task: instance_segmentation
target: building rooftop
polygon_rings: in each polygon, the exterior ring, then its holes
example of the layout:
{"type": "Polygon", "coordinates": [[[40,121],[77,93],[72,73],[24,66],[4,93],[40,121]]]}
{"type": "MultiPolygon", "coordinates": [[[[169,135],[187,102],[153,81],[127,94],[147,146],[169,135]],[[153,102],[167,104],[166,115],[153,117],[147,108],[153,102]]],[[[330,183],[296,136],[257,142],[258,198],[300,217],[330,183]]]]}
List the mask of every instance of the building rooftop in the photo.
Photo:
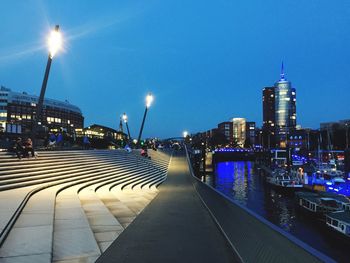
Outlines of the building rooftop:
{"type": "MultiPolygon", "coordinates": [[[[11,103],[16,102],[14,101],[29,103],[35,103],[35,105],[38,101],[39,97],[35,95],[29,95],[29,94],[25,92],[19,93],[21,92],[15,92],[10,89],[3,86],[0,86],[0,91],[7,92],[8,92],[8,102],[11,103]]],[[[61,101],[53,99],[45,98],[44,101],[44,107],[47,106],[62,108],[68,110],[82,114],[80,108],[74,105],[69,103],[66,99],[66,101],[61,101]]]]}

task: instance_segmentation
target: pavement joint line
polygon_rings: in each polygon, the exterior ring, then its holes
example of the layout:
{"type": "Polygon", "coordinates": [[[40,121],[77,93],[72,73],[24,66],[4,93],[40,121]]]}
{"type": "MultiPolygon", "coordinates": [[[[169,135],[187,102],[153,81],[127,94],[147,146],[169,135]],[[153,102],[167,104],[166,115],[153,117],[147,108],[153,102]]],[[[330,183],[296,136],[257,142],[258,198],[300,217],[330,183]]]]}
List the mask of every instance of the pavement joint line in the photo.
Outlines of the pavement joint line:
{"type": "MultiPolygon", "coordinates": [[[[225,237],[225,239],[233,251],[238,260],[243,263],[244,261],[242,257],[227,235],[226,233],[217,219],[200,195],[195,186],[191,183],[192,186],[197,195],[201,201],[202,205],[205,207],[208,212],[223,236],[225,237]]],[[[189,167],[190,173],[193,177],[195,177],[193,171],[189,158],[188,154],[187,147],[185,147],[186,155],[187,162],[189,167]]]]}
{"type": "Polygon", "coordinates": [[[0,257],[0,259],[12,258],[16,258],[28,256],[33,256],[42,255],[46,255],[49,253],[33,253],[31,254],[26,254],[14,256],[2,257],[0,257]]]}

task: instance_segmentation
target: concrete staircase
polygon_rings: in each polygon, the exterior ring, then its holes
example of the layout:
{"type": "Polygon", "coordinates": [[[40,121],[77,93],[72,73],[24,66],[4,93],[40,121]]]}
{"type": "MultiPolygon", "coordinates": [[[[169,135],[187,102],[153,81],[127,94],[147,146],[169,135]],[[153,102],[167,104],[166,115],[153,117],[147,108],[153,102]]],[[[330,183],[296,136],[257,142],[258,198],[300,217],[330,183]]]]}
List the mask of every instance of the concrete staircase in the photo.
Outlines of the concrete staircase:
{"type": "Polygon", "coordinates": [[[5,153],[0,153],[0,262],[94,262],[147,205],[158,193],[157,187],[165,180],[171,156],[171,152],[159,151],[149,151],[150,159],[142,157],[138,151],[128,152],[121,150],[93,150],[89,151],[65,151],[39,152],[39,157],[19,160],[15,157],[5,153]]]}

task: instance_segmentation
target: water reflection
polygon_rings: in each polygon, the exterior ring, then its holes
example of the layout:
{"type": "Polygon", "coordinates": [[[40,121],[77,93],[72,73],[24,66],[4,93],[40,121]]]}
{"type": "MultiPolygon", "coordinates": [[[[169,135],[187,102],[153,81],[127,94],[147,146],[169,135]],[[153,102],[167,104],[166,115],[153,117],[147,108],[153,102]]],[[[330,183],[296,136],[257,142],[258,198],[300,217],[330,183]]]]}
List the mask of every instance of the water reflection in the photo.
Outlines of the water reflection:
{"type": "Polygon", "coordinates": [[[295,208],[294,199],[290,196],[286,196],[272,189],[269,185],[265,183],[265,177],[262,170],[256,169],[254,162],[245,162],[222,162],[215,165],[214,173],[211,175],[206,175],[206,183],[214,187],[227,196],[233,199],[257,213],[276,225],[289,232],[317,249],[341,262],[347,262],[348,258],[346,251],[345,244],[340,243],[327,235],[323,225],[321,226],[312,220],[306,218],[299,214],[295,208]]]}
{"type": "Polygon", "coordinates": [[[222,162],[216,164],[214,178],[215,184],[214,184],[217,189],[228,196],[233,196],[235,200],[241,204],[250,208],[286,230],[289,231],[293,225],[293,218],[295,218],[293,206],[290,202],[280,194],[276,193],[273,189],[268,189],[268,191],[263,191],[264,182],[258,177],[253,176],[253,162],[241,162],[222,162]]]}

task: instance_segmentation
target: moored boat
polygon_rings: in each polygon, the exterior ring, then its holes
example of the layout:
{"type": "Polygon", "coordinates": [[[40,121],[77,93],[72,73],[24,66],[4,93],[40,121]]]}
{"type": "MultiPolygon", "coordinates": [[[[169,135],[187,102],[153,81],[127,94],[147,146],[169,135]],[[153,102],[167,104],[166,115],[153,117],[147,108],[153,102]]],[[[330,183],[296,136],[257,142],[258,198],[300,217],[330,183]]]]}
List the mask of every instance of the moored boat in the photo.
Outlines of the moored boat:
{"type": "Polygon", "coordinates": [[[297,176],[290,173],[284,169],[275,169],[271,174],[271,175],[266,177],[266,182],[274,187],[279,190],[289,191],[300,190],[303,186],[302,181],[297,176]]]}
{"type": "Polygon", "coordinates": [[[346,211],[340,211],[327,214],[326,215],[326,224],[328,228],[339,235],[339,237],[346,238],[349,242],[350,240],[350,211],[348,210],[346,211]]]}
{"type": "Polygon", "coordinates": [[[296,192],[295,196],[298,206],[302,211],[306,211],[307,213],[323,220],[325,219],[325,214],[333,212],[342,211],[350,211],[350,200],[344,196],[333,193],[321,192],[316,193],[306,192],[296,192]]]}

